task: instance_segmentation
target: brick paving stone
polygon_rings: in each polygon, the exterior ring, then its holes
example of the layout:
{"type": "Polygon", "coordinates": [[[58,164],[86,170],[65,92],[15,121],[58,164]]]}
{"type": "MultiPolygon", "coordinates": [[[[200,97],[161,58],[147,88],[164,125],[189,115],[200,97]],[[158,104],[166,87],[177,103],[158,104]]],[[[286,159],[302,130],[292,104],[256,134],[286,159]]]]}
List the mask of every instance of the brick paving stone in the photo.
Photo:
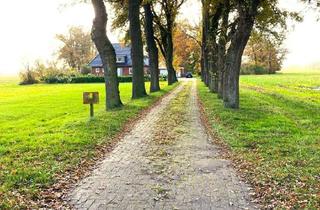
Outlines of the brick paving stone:
{"type": "Polygon", "coordinates": [[[90,176],[84,179],[69,193],[68,200],[75,209],[254,209],[258,208],[250,200],[249,187],[238,178],[235,171],[231,166],[230,161],[219,158],[219,148],[212,143],[200,119],[200,111],[197,103],[196,84],[195,79],[183,80],[181,85],[166,97],[144,117],[137,122],[130,133],[126,134],[115,148],[97,167],[90,176]],[[187,104],[180,104],[187,109],[187,122],[181,126],[185,128],[180,134],[178,140],[172,145],[160,145],[152,142],[154,131],[158,122],[169,103],[192,82],[187,104]],[[168,158],[152,156],[152,151],[165,150],[169,154],[168,158]]]}

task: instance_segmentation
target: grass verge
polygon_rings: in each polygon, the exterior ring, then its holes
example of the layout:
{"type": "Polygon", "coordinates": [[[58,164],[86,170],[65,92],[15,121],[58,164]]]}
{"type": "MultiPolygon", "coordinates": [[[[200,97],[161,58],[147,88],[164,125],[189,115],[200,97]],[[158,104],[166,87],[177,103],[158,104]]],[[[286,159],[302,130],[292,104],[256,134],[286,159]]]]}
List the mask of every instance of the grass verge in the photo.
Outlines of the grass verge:
{"type": "Polygon", "coordinates": [[[242,76],[241,81],[240,101],[241,105],[241,110],[232,110],[223,108],[222,102],[218,100],[216,95],[209,92],[207,88],[199,80],[198,84],[199,96],[209,123],[211,127],[228,145],[233,153],[236,165],[247,177],[250,182],[255,186],[256,193],[265,208],[292,208],[299,209],[303,208],[314,209],[320,208],[320,114],[320,92],[314,89],[319,86],[320,74],[282,74],[280,75],[254,76],[242,76]]]}

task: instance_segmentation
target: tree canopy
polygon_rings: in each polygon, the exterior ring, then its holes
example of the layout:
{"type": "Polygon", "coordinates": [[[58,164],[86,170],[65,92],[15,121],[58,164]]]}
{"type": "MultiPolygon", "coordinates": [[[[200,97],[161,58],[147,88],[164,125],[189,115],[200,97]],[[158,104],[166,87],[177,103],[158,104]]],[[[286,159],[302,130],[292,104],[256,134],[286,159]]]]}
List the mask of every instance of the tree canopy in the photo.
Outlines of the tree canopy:
{"type": "Polygon", "coordinates": [[[64,61],[68,65],[72,68],[79,70],[81,69],[81,67],[89,63],[90,60],[95,56],[96,52],[93,42],[92,43],[90,32],[85,31],[83,28],[75,26],[69,28],[68,34],[56,34],[56,38],[63,43],[62,47],[58,51],[58,58],[64,61]]]}

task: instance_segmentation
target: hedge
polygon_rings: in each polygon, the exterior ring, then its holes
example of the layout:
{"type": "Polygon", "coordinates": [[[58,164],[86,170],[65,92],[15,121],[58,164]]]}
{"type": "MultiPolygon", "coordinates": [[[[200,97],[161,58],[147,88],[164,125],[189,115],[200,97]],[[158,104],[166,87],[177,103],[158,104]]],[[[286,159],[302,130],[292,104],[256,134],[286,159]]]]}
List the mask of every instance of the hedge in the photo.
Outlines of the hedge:
{"type": "MultiPolygon", "coordinates": [[[[89,75],[87,76],[74,76],[70,77],[66,76],[62,76],[48,77],[44,79],[44,82],[49,84],[62,83],[101,83],[105,82],[104,77],[94,76],[89,75]]],[[[120,76],[119,78],[118,76],[118,81],[121,83],[127,83],[132,82],[132,76],[120,76]]],[[[145,76],[145,81],[150,81],[150,77],[149,76],[145,76]]]]}

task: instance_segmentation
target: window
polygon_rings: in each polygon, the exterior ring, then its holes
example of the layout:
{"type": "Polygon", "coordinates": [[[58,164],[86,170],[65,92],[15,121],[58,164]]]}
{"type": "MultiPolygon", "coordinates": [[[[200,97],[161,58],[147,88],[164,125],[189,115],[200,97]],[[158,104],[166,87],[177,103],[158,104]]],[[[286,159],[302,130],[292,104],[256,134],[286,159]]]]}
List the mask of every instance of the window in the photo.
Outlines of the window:
{"type": "Polygon", "coordinates": [[[132,69],[130,66],[129,70],[129,74],[132,75],[133,74],[132,69]]]}
{"type": "Polygon", "coordinates": [[[125,56],[118,56],[116,57],[117,61],[115,62],[120,63],[125,63],[125,56]]]}
{"type": "Polygon", "coordinates": [[[95,71],[95,73],[99,74],[100,73],[104,73],[104,69],[102,68],[96,68],[95,71]]]}
{"type": "Polygon", "coordinates": [[[122,76],[123,74],[123,68],[117,68],[117,74],[118,76],[122,76]]]}

